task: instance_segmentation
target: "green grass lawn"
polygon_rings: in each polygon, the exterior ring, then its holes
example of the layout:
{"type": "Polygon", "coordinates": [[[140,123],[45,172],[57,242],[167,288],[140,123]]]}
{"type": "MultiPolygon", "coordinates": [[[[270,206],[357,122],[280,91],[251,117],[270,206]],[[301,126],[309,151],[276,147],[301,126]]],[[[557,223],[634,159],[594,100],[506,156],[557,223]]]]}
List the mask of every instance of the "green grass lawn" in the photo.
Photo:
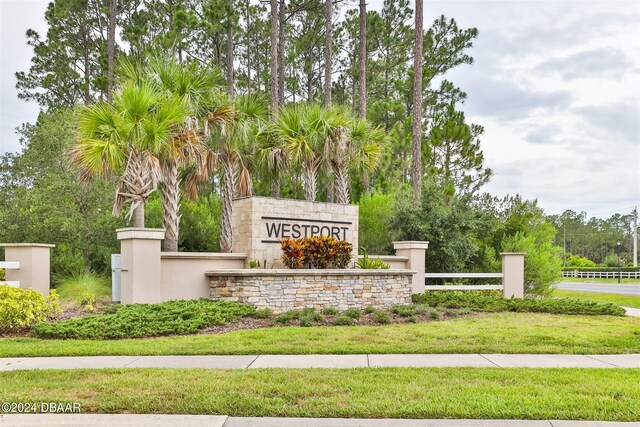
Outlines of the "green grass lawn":
{"type": "Polygon", "coordinates": [[[57,370],[0,372],[1,395],[4,402],[80,402],[83,412],[191,414],[228,414],[234,416],[338,417],[379,418],[541,419],[640,421],[640,388],[638,384],[638,369],[564,369],[444,368],[431,369],[409,368],[369,368],[365,369],[266,369],[244,370],[154,369],[57,370]]]}
{"type": "Polygon", "coordinates": [[[102,341],[80,340],[47,340],[31,338],[12,338],[0,339],[0,357],[98,355],[176,355],[219,354],[324,354],[403,353],[541,353],[564,354],[603,354],[640,353],[640,318],[601,316],[578,316],[507,312],[481,315],[436,322],[379,326],[323,327],[279,327],[236,331],[223,334],[206,334],[155,338],[102,341]]]}
{"type": "Polygon", "coordinates": [[[564,297],[588,300],[599,302],[606,302],[621,306],[637,308],[640,308],[640,296],[634,296],[615,294],[588,292],[581,292],[557,289],[553,291],[553,296],[564,297]]]}
{"type": "MultiPolygon", "coordinates": [[[[570,282],[589,282],[603,284],[603,283],[614,284],[618,284],[618,278],[583,278],[563,277],[561,281],[570,282]]],[[[636,284],[636,285],[640,284],[640,279],[621,278],[621,284],[636,284]]]]}

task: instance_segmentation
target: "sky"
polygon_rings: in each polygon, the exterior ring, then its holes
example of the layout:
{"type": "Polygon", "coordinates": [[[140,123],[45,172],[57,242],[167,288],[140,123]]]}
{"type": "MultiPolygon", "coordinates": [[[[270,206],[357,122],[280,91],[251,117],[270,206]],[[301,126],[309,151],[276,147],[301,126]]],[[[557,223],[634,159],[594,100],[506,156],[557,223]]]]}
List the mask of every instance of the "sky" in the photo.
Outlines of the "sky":
{"type": "MultiPolygon", "coordinates": [[[[469,53],[474,57],[474,64],[460,66],[445,76],[469,95],[463,108],[469,122],[485,126],[481,144],[487,165],[494,171],[494,177],[483,189],[497,196],[518,194],[529,199],[535,198],[548,214],[560,213],[567,209],[587,212],[588,216],[607,217],[614,213],[629,213],[640,201],[640,0],[580,1],[459,0],[437,1],[424,0],[425,29],[440,15],[455,19],[460,28],[476,27],[480,33],[469,53]]],[[[34,103],[17,99],[14,72],[28,70],[32,51],[26,44],[25,30],[32,27],[43,35],[47,32],[44,17],[47,0],[0,0],[0,154],[21,150],[15,130],[21,123],[35,121],[40,108],[34,103]]],[[[369,0],[368,9],[381,9],[382,0],[369,0]]]]}

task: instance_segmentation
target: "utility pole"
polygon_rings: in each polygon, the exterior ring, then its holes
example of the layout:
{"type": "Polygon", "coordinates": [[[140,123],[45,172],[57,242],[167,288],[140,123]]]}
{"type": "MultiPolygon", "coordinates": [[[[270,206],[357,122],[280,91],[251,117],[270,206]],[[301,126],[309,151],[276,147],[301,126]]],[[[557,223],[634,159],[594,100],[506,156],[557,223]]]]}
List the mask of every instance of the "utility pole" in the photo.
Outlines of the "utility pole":
{"type": "Polygon", "coordinates": [[[637,207],[636,205],[632,213],[633,215],[633,266],[637,268],[637,256],[638,236],[637,230],[638,228],[638,212],[637,207]]]}

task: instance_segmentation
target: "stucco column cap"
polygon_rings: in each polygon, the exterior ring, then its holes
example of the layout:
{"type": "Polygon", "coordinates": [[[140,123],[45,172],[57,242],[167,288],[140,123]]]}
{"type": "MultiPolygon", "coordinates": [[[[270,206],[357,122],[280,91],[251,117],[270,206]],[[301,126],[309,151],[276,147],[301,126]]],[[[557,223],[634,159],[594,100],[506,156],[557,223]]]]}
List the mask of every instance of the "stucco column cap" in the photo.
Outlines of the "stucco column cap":
{"type": "Polygon", "coordinates": [[[398,242],[393,242],[393,245],[394,249],[428,249],[428,246],[429,242],[427,241],[396,241],[398,242]]]}
{"type": "Polygon", "coordinates": [[[36,243],[0,243],[0,247],[40,247],[53,248],[57,245],[52,244],[36,243]]]}
{"type": "Polygon", "coordinates": [[[527,255],[527,253],[525,252],[503,252],[499,254],[502,256],[509,255],[527,255]]]}
{"type": "Polygon", "coordinates": [[[155,240],[163,240],[165,236],[165,229],[141,228],[125,228],[121,229],[117,229],[117,239],[120,240],[132,239],[155,240]]]}

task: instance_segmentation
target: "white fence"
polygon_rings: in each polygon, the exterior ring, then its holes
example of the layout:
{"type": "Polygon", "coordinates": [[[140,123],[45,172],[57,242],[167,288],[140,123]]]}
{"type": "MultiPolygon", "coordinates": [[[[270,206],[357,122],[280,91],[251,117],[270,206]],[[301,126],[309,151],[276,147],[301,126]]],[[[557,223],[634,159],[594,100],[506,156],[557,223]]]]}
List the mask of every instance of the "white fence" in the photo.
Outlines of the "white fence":
{"type": "MultiPolygon", "coordinates": [[[[20,269],[20,262],[10,261],[3,261],[5,262],[0,262],[0,268],[5,270],[12,269],[20,269]]],[[[20,287],[20,282],[18,281],[0,281],[0,285],[6,285],[14,287],[20,287]]]]}
{"type": "MultiPolygon", "coordinates": [[[[502,279],[504,276],[502,272],[496,273],[425,273],[425,279],[432,278],[497,278],[502,279]]],[[[425,290],[503,290],[504,286],[502,285],[425,285],[425,290]]]]}
{"type": "Polygon", "coordinates": [[[620,278],[639,279],[640,277],[640,271],[621,271],[619,274],[618,271],[581,271],[574,270],[570,271],[562,271],[562,277],[569,278],[606,278],[617,279],[620,273],[620,278]]]}

